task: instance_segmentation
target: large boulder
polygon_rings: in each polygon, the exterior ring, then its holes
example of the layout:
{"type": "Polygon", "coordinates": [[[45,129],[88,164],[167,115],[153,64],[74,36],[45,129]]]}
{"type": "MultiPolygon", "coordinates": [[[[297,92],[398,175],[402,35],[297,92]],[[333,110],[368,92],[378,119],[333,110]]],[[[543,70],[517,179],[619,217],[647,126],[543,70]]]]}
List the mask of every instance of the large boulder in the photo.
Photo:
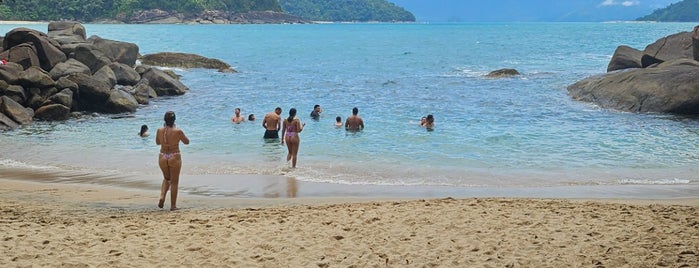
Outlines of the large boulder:
{"type": "Polygon", "coordinates": [[[117,80],[117,84],[122,85],[134,85],[138,83],[141,78],[140,74],[132,68],[127,65],[115,62],[108,65],[115,74],[117,80]]]}
{"type": "Polygon", "coordinates": [[[184,84],[162,71],[156,68],[151,68],[142,75],[142,79],[147,79],[149,82],[149,86],[154,89],[158,96],[181,95],[185,94],[188,89],[184,84]]]}
{"type": "Polygon", "coordinates": [[[0,65],[0,80],[6,81],[6,82],[11,84],[15,84],[19,77],[20,73],[24,70],[23,66],[17,63],[12,62],[8,62],[8,63],[0,65]]]}
{"type": "Polygon", "coordinates": [[[688,32],[682,32],[664,37],[649,45],[644,49],[643,53],[653,57],[662,61],[669,61],[675,59],[693,59],[692,33],[688,32]]]}
{"type": "Polygon", "coordinates": [[[18,84],[27,88],[33,87],[40,88],[45,88],[54,86],[55,82],[47,72],[40,68],[35,66],[33,66],[20,73],[17,82],[18,84]]]}
{"type": "Polygon", "coordinates": [[[138,106],[137,100],[129,93],[122,90],[112,90],[109,98],[106,103],[104,107],[105,108],[104,112],[109,113],[116,113],[135,112],[138,106]]]}
{"type": "Polygon", "coordinates": [[[91,36],[88,40],[98,49],[104,53],[108,57],[114,61],[125,64],[129,66],[134,66],[136,62],[139,53],[139,49],[137,45],[132,43],[125,42],[106,39],[101,38],[97,36],[91,36]]]}
{"type": "Polygon", "coordinates": [[[153,88],[149,86],[149,82],[148,79],[143,79],[133,87],[133,91],[132,94],[135,98],[139,104],[148,104],[151,97],[153,97],[157,96],[153,88]],[[156,96],[151,96],[154,95],[156,96]]]}
{"type": "MultiPolygon", "coordinates": [[[[1,112],[0,113],[0,130],[5,130],[17,128],[19,125],[19,124],[11,119],[1,112]]],[[[2,101],[1,99],[0,102],[2,101]]]]}
{"type": "MultiPolygon", "coordinates": [[[[73,92],[70,88],[66,88],[46,99],[46,101],[41,105],[44,106],[52,104],[60,104],[67,107],[72,107],[73,101],[73,92]]],[[[37,112],[38,114],[38,109],[37,112]]]]}
{"type": "Polygon", "coordinates": [[[83,25],[77,22],[65,21],[55,21],[48,24],[48,30],[47,35],[51,38],[55,40],[63,46],[67,44],[84,43],[86,42],[86,31],[83,25]]]}
{"type": "Polygon", "coordinates": [[[622,46],[617,47],[609,63],[607,68],[607,72],[631,68],[641,68],[641,59],[643,55],[642,51],[626,46],[622,45],[622,46]]]}
{"type": "Polygon", "coordinates": [[[32,29],[24,28],[16,28],[7,33],[3,41],[3,49],[6,50],[18,45],[26,43],[31,44],[35,49],[40,62],[41,68],[45,70],[50,70],[57,64],[66,60],[67,58],[65,54],[60,49],[60,44],[53,40],[43,33],[32,29]]]}
{"type": "Polygon", "coordinates": [[[12,99],[6,96],[0,96],[0,112],[3,113],[16,122],[23,125],[31,122],[34,115],[34,111],[30,108],[26,108],[12,99]]]}
{"type": "Polygon", "coordinates": [[[503,68],[505,69],[501,69],[493,71],[492,71],[486,75],[486,77],[491,78],[503,78],[515,76],[520,75],[520,73],[515,69],[507,68],[503,68]]]}
{"type": "Polygon", "coordinates": [[[689,59],[676,59],[659,64],[655,67],[640,69],[631,69],[609,73],[584,79],[568,87],[569,94],[575,99],[595,103],[601,107],[632,112],[668,113],[690,115],[699,115],[699,62],[689,59]]]}
{"type": "Polygon", "coordinates": [[[49,74],[51,78],[55,79],[55,80],[67,75],[77,73],[83,73],[89,75],[93,74],[88,66],[81,62],[75,59],[71,58],[64,62],[58,63],[54,68],[50,70],[49,74]]]}
{"type": "Polygon", "coordinates": [[[110,64],[111,60],[101,51],[92,45],[86,44],[81,44],[76,46],[74,50],[70,55],[70,57],[75,59],[89,67],[92,73],[96,72],[96,71],[105,66],[110,64]]]}
{"type": "Polygon", "coordinates": [[[32,66],[40,66],[40,61],[35,47],[30,44],[20,44],[4,50],[0,55],[0,58],[5,59],[11,63],[15,63],[21,65],[23,69],[28,68],[32,66]]]}
{"type": "Polygon", "coordinates": [[[68,107],[61,104],[49,104],[40,107],[36,110],[35,117],[36,119],[48,121],[65,120],[70,118],[70,114],[71,109],[68,107]]]}
{"type": "Polygon", "coordinates": [[[142,64],[166,67],[183,68],[198,68],[215,69],[224,72],[235,72],[230,65],[220,60],[209,58],[194,54],[170,52],[161,52],[163,53],[148,54],[141,57],[142,64]]]}
{"type": "Polygon", "coordinates": [[[15,102],[20,103],[25,103],[27,99],[27,93],[23,87],[18,85],[6,85],[8,86],[4,88],[0,88],[0,95],[6,96],[14,100],[15,102]]]}
{"type": "Polygon", "coordinates": [[[80,73],[68,75],[67,78],[78,85],[78,91],[77,98],[82,106],[89,111],[89,107],[100,107],[109,97],[111,92],[110,91],[111,87],[106,82],[96,79],[92,76],[80,73]]]}
{"type": "Polygon", "coordinates": [[[46,102],[49,97],[57,93],[59,91],[54,87],[47,88],[27,88],[28,96],[29,96],[27,100],[24,104],[27,107],[31,108],[35,110],[39,108],[42,104],[46,102]]]}
{"type": "Polygon", "coordinates": [[[117,79],[115,74],[109,66],[104,66],[92,75],[94,78],[105,82],[109,84],[110,88],[113,88],[117,83],[117,79]]]}

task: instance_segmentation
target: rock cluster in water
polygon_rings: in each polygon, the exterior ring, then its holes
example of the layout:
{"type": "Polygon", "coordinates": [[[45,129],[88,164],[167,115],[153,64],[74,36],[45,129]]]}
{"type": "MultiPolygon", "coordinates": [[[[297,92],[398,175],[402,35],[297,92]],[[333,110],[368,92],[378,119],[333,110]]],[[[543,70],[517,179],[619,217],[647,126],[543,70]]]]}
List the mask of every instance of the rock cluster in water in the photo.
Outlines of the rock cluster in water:
{"type": "Polygon", "coordinates": [[[666,113],[686,115],[699,115],[699,26],[696,26],[693,32],[684,32],[664,37],[649,45],[642,51],[626,46],[618,46],[608,66],[607,73],[587,78],[569,86],[568,91],[570,96],[577,100],[595,103],[601,107],[631,112],[652,113],[666,113]]]}
{"type": "Polygon", "coordinates": [[[36,120],[64,120],[82,112],[116,113],[133,112],[141,105],[148,104],[150,98],[166,95],[181,95],[188,91],[187,87],[171,74],[154,67],[137,64],[139,49],[136,44],[105,39],[95,36],[87,38],[85,28],[79,22],[51,22],[48,26],[48,34],[28,28],[16,28],[7,33],[2,40],[0,72],[0,130],[11,129],[36,120]]]}

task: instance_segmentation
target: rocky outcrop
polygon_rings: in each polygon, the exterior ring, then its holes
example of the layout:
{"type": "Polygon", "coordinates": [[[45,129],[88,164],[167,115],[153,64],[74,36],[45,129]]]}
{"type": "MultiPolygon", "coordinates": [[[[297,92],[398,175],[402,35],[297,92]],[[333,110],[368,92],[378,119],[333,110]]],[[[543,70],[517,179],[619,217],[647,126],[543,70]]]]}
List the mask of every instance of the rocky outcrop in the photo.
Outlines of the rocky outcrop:
{"type": "Polygon", "coordinates": [[[245,13],[235,13],[217,10],[212,10],[204,11],[198,14],[185,14],[172,11],[168,11],[156,9],[144,10],[135,12],[129,17],[118,17],[117,19],[125,23],[142,24],[146,23],[151,24],[247,24],[305,24],[310,22],[299,17],[281,12],[267,11],[252,11],[245,13]]]}
{"type": "Polygon", "coordinates": [[[160,53],[142,55],[141,60],[142,64],[167,67],[180,68],[200,68],[215,69],[221,72],[236,72],[230,65],[217,59],[209,58],[194,54],[169,52],[162,52],[160,53]]]}
{"type": "Polygon", "coordinates": [[[642,51],[624,46],[618,47],[609,64],[607,73],[587,78],[568,86],[569,95],[574,99],[594,103],[603,108],[632,112],[647,113],[667,113],[687,115],[699,115],[699,62],[694,59],[694,45],[693,33],[684,32],[664,37],[649,45],[642,51]]]}
{"type": "Polygon", "coordinates": [[[139,47],[132,43],[109,40],[94,36],[86,39],[85,29],[81,24],[73,22],[51,22],[48,26],[48,34],[25,28],[17,28],[10,31],[2,40],[2,48],[0,58],[8,61],[0,65],[0,130],[10,129],[37,120],[65,120],[77,112],[125,113],[134,111],[142,104],[148,104],[148,99],[164,95],[182,95],[189,89],[178,80],[152,66],[136,66],[139,47]]]}
{"type": "Polygon", "coordinates": [[[576,100],[593,102],[601,107],[632,112],[643,112],[683,114],[694,115],[699,114],[699,62],[689,59],[677,59],[662,63],[655,67],[642,69],[624,70],[588,78],[578,82],[568,87],[569,94],[576,100]]]}
{"type": "Polygon", "coordinates": [[[520,73],[515,69],[507,68],[503,68],[505,69],[501,69],[493,71],[484,76],[490,78],[503,78],[515,76],[520,75],[520,73]]]}

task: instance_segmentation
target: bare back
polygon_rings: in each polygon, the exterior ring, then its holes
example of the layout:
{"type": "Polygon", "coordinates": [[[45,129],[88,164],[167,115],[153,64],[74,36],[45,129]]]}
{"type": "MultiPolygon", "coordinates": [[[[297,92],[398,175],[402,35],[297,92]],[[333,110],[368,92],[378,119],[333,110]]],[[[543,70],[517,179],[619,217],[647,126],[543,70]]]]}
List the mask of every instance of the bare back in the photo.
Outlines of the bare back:
{"type": "Polygon", "coordinates": [[[364,126],[362,118],[356,115],[352,115],[346,119],[345,128],[348,130],[361,130],[365,127],[364,126]]]}
{"type": "Polygon", "coordinates": [[[280,127],[280,123],[281,119],[280,115],[279,115],[274,112],[272,112],[265,115],[262,125],[266,130],[270,130],[277,131],[280,127]]]}
{"type": "Polygon", "coordinates": [[[179,143],[180,141],[185,144],[189,144],[189,140],[188,138],[181,129],[165,126],[167,127],[162,127],[157,130],[156,139],[156,144],[161,146],[160,153],[174,153],[179,152],[179,143]]]}

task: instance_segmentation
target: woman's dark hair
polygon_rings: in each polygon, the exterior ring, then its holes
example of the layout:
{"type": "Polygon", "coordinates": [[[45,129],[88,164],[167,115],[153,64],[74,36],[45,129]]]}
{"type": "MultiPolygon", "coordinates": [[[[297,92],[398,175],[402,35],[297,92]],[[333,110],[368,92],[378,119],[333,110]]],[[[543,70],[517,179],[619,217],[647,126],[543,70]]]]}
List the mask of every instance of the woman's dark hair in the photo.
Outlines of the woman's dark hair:
{"type": "Polygon", "coordinates": [[[140,136],[144,136],[143,135],[148,129],[147,124],[146,126],[145,124],[141,126],[141,129],[139,133],[140,136]]]}
{"type": "Polygon", "coordinates": [[[174,123],[176,119],[176,117],[174,111],[169,111],[165,113],[164,117],[165,125],[170,127],[174,127],[174,123]]]}
{"type": "Polygon", "coordinates": [[[337,116],[336,118],[336,122],[341,122],[341,116],[337,116]]]}
{"type": "Polygon", "coordinates": [[[289,117],[287,119],[288,122],[291,123],[297,112],[298,111],[294,108],[291,108],[289,111],[289,117]]]}
{"type": "Polygon", "coordinates": [[[429,114],[426,119],[428,123],[429,122],[434,122],[434,118],[432,114],[429,114]]]}

